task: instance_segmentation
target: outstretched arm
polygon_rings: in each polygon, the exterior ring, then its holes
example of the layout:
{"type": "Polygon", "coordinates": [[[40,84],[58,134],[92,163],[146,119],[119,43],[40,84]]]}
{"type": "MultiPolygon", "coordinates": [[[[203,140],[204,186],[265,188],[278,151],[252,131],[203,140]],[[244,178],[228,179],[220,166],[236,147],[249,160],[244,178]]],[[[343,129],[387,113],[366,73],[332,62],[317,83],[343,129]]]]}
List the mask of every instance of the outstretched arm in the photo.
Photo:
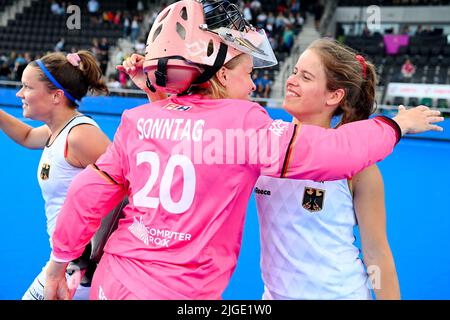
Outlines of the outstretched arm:
{"type": "Polygon", "coordinates": [[[263,124],[261,117],[266,116],[266,124],[262,129],[273,133],[271,139],[279,140],[279,148],[272,152],[272,161],[269,166],[263,164],[261,174],[279,177],[306,179],[321,181],[333,180],[351,177],[363,169],[374,164],[389,155],[400,138],[402,134],[423,132],[429,130],[442,130],[433,123],[443,120],[438,111],[433,111],[424,106],[408,110],[402,110],[393,120],[386,117],[377,117],[368,120],[352,122],[341,126],[337,129],[326,129],[321,127],[301,124],[294,126],[278,121],[271,120],[263,110],[260,115],[253,114],[249,123],[256,121],[263,124]]]}
{"type": "Polygon", "coordinates": [[[423,105],[413,108],[407,110],[403,105],[400,105],[398,114],[393,118],[398,124],[402,131],[402,135],[407,134],[414,134],[423,132],[428,131],[443,131],[443,128],[434,124],[435,123],[444,121],[444,118],[439,115],[441,115],[440,111],[432,110],[428,107],[423,105]]]}
{"type": "Polygon", "coordinates": [[[16,118],[10,115],[4,111],[0,109],[0,127],[3,132],[7,135],[14,141],[19,144],[25,147],[32,149],[43,149],[47,141],[51,134],[50,130],[47,125],[39,126],[41,127],[34,128],[28,125],[16,118]]]}

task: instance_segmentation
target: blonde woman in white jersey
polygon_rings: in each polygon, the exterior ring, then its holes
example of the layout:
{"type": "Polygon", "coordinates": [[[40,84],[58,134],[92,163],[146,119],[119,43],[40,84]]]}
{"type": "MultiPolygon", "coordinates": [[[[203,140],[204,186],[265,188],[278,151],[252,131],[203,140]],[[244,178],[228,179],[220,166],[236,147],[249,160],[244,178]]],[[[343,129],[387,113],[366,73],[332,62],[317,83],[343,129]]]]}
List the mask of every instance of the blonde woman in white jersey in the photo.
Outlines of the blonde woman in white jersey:
{"type": "MultiPolygon", "coordinates": [[[[326,181],[320,182],[264,177],[260,177],[256,185],[255,192],[260,224],[262,277],[265,285],[264,299],[371,299],[368,273],[375,272],[374,277],[380,280],[373,288],[377,299],[400,299],[400,290],[394,261],[387,238],[383,180],[379,169],[374,165],[356,174],[351,180],[326,181]],[[361,238],[363,261],[359,258],[359,249],[355,247],[353,229],[354,225],[358,225],[361,238]]],[[[283,107],[294,117],[294,121],[300,124],[312,124],[330,128],[332,116],[341,115],[341,124],[368,118],[373,111],[375,98],[376,75],[374,66],[352,50],[332,40],[321,39],[312,43],[300,57],[286,85],[286,96],[283,107]]]]}
{"type": "MultiPolygon", "coordinates": [[[[77,109],[79,101],[89,92],[108,93],[107,88],[102,79],[101,71],[94,57],[88,51],[80,51],[66,56],[61,53],[51,53],[29,64],[23,72],[22,81],[22,87],[16,95],[22,100],[23,117],[44,122],[42,126],[34,128],[0,109],[0,129],[18,144],[31,149],[44,149],[38,167],[37,176],[45,203],[48,235],[51,239],[60,209],[66,197],[67,190],[75,175],[88,165],[95,162],[99,156],[103,154],[110,142],[106,136],[92,119],[80,113],[77,109]]],[[[26,300],[43,300],[43,287],[45,283],[45,266],[35,279],[22,298],[26,300]]],[[[75,294],[74,299],[88,299],[89,291],[89,284],[79,286],[75,294]]]]}

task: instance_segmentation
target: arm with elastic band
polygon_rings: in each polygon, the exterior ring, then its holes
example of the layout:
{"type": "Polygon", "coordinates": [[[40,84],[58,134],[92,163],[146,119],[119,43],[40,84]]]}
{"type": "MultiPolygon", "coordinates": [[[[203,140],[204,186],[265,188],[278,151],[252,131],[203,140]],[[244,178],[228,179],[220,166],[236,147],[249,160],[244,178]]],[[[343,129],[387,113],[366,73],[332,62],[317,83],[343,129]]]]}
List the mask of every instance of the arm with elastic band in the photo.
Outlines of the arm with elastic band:
{"type": "Polygon", "coordinates": [[[115,207],[122,201],[126,193],[122,185],[118,184],[109,176],[94,165],[88,167],[75,177],[68,191],[66,200],[58,218],[56,228],[52,238],[53,244],[53,249],[52,256],[53,260],[60,262],[65,262],[73,260],[80,256],[96,231],[100,226],[102,219],[115,207]]]}

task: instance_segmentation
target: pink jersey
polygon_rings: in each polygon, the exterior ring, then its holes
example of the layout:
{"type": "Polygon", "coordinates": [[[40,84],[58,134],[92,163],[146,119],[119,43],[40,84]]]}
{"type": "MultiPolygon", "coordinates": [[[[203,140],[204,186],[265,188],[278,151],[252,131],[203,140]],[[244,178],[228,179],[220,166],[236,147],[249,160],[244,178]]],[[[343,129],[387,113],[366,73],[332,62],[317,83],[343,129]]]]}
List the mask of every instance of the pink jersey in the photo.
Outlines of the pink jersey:
{"type": "Polygon", "coordinates": [[[115,277],[136,296],[142,299],[219,299],[235,268],[240,248],[247,203],[259,175],[317,180],[334,180],[352,176],[362,169],[386,157],[392,150],[400,136],[398,126],[391,120],[382,117],[348,124],[336,129],[327,129],[307,125],[299,126],[270,118],[265,110],[255,103],[239,100],[211,100],[196,95],[171,98],[135,108],[124,113],[113,143],[93,167],[89,167],[77,176],[69,190],[67,199],[58,219],[53,238],[53,260],[68,261],[79,257],[103,218],[127,195],[130,202],[124,210],[125,215],[105,247],[107,263],[115,277]],[[241,142],[234,145],[228,140],[234,133],[241,142]]]}

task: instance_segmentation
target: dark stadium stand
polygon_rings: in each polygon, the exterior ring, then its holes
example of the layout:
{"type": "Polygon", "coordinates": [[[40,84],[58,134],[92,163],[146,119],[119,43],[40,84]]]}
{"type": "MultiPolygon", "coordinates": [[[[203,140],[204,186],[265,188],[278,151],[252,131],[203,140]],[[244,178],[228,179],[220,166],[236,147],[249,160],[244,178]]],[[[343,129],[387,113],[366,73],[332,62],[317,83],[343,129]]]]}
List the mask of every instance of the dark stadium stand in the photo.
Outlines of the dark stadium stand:
{"type": "MultiPolygon", "coordinates": [[[[72,4],[77,5],[81,8],[81,30],[69,30],[66,25],[68,15],[64,14],[60,15],[53,14],[50,9],[50,2],[44,1],[33,2],[31,7],[25,9],[23,13],[17,14],[14,20],[8,22],[7,27],[0,27],[0,53],[7,53],[13,51],[20,53],[28,52],[34,56],[39,55],[47,51],[53,51],[56,44],[61,38],[65,38],[65,47],[69,50],[73,47],[78,49],[83,48],[90,48],[93,38],[100,38],[104,37],[108,38],[110,44],[114,44],[118,38],[122,37],[122,26],[109,23],[99,23],[95,24],[91,21],[87,11],[86,0],[71,1],[72,4]]],[[[122,1],[103,1],[100,8],[104,11],[109,11],[126,10],[126,4],[122,1]]]]}
{"type": "MultiPolygon", "coordinates": [[[[141,23],[143,12],[136,12],[136,5],[137,1],[99,0],[100,8],[97,18],[98,22],[92,19],[87,8],[88,0],[76,0],[69,3],[81,7],[81,30],[71,30],[65,25],[70,14],[55,14],[50,10],[52,1],[48,1],[34,1],[31,6],[25,9],[23,13],[16,14],[15,18],[8,21],[8,25],[0,28],[0,56],[16,60],[15,56],[24,57],[26,61],[42,55],[49,51],[54,51],[58,42],[63,39],[62,51],[68,52],[83,49],[93,50],[94,39],[106,38],[109,46],[115,46],[119,38],[124,36],[123,13],[127,12],[130,18],[138,14],[141,23]],[[122,14],[119,24],[103,21],[103,15],[108,12],[115,15],[119,10],[122,14]]],[[[275,53],[279,62],[283,62],[290,53],[291,43],[287,44],[286,39],[293,39],[301,30],[301,26],[293,16],[299,11],[295,1],[290,2],[261,0],[258,5],[249,1],[237,1],[247,7],[251,16],[251,24],[266,29],[274,48],[275,53]],[[272,17],[268,18],[270,12],[272,13],[272,17]]],[[[274,81],[276,73],[279,69],[279,64],[268,70],[269,80],[274,81]]],[[[12,80],[19,80],[20,73],[15,72],[8,76],[0,74],[1,79],[8,77],[12,80]]],[[[1,0],[0,12],[9,5],[13,4],[12,0],[1,0]]],[[[164,1],[157,2],[143,1],[147,4],[156,6],[164,1]]],[[[141,24],[141,30],[149,30],[150,26],[141,24]]],[[[14,70],[14,63],[9,63],[9,68],[14,70]]],[[[102,63],[105,71],[107,61],[102,63]]],[[[64,2],[57,1],[60,5],[64,2]]]]}
{"type": "Polygon", "coordinates": [[[4,8],[12,4],[13,4],[13,0],[0,0],[0,8],[4,8]]]}
{"type": "Polygon", "coordinates": [[[447,44],[447,37],[443,35],[415,36],[410,37],[408,46],[401,47],[396,55],[386,55],[382,34],[376,34],[370,37],[362,36],[346,36],[344,42],[347,45],[365,54],[370,60],[374,62],[381,72],[380,77],[381,84],[391,81],[400,82],[406,81],[401,75],[400,70],[406,59],[410,58],[412,62],[416,67],[416,71],[411,81],[415,83],[427,83],[446,84],[450,83],[450,79],[448,74],[450,63],[450,44],[447,44]]]}

